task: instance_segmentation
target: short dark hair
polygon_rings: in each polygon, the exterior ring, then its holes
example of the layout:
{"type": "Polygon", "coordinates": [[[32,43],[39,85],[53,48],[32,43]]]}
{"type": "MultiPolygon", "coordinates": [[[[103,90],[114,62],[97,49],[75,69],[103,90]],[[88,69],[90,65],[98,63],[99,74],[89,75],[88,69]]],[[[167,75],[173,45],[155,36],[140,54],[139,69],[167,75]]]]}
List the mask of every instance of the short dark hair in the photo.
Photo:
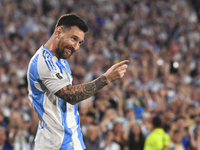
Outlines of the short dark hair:
{"type": "Polygon", "coordinates": [[[154,127],[162,127],[162,121],[160,116],[159,115],[155,115],[157,116],[153,117],[152,122],[154,127]]]}
{"type": "Polygon", "coordinates": [[[58,20],[55,27],[56,28],[59,26],[64,26],[69,28],[73,26],[76,26],[85,33],[89,30],[88,26],[86,25],[85,21],[75,14],[71,13],[70,14],[66,14],[61,16],[58,20]]]}

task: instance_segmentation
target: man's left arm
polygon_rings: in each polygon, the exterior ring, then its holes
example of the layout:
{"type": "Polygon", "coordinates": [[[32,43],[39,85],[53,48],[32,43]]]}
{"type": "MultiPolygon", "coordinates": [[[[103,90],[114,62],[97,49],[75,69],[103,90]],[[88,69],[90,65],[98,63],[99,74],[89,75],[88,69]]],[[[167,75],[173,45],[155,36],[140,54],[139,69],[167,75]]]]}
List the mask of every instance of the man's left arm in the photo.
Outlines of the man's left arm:
{"type": "Polygon", "coordinates": [[[77,85],[68,85],[62,88],[55,93],[55,95],[67,102],[73,105],[93,95],[103,88],[105,86],[111,82],[121,78],[123,77],[125,72],[126,72],[128,60],[124,60],[114,65],[105,72],[107,73],[105,73],[98,78],[88,83],[77,85]]]}
{"type": "Polygon", "coordinates": [[[71,104],[75,104],[95,94],[96,93],[106,85],[108,84],[106,77],[103,75],[101,76],[95,80],[91,82],[83,84],[72,86],[73,85],[68,85],[64,87],[54,94],[57,96],[71,104]]]}

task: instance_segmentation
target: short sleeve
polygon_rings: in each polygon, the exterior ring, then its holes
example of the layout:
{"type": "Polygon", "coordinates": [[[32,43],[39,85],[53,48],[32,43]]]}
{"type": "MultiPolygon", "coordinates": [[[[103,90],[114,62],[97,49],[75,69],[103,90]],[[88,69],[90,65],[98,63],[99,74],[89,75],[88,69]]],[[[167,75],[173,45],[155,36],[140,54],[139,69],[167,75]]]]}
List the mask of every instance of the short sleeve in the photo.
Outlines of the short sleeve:
{"type": "Polygon", "coordinates": [[[50,57],[45,57],[42,55],[40,55],[37,66],[38,68],[38,73],[40,77],[41,82],[42,82],[47,89],[51,92],[55,94],[58,91],[64,87],[70,84],[71,84],[69,76],[69,74],[64,71],[57,66],[55,59],[54,59],[50,57]]]}

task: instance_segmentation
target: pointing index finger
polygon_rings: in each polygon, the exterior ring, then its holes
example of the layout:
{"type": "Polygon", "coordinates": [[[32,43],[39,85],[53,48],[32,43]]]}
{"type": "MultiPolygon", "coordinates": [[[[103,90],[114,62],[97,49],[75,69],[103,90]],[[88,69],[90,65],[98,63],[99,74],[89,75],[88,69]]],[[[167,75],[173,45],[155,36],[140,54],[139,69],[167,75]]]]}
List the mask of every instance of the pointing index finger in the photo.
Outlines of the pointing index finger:
{"type": "Polygon", "coordinates": [[[120,66],[121,66],[128,63],[130,61],[128,60],[124,60],[122,61],[115,65],[120,66]]]}

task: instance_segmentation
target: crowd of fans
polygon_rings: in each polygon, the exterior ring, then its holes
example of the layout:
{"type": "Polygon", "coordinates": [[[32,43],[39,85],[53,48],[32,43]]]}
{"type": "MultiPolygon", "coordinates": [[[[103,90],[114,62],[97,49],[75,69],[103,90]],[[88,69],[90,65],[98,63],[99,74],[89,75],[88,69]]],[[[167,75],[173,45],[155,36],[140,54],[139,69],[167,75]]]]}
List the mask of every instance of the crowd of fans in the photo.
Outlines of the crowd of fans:
{"type": "Polygon", "coordinates": [[[93,96],[79,103],[79,111],[83,136],[86,146],[88,150],[105,150],[110,149],[115,150],[142,150],[144,146],[146,138],[152,130],[152,117],[158,114],[162,117],[162,126],[170,138],[169,150],[200,150],[200,61],[200,27],[198,19],[199,13],[194,10],[199,6],[197,4],[194,9],[190,0],[181,0],[66,0],[1,0],[0,3],[0,150],[4,145],[9,149],[13,148],[16,150],[31,150],[34,145],[33,141],[37,130],[38,119],[27,97],[27,85],[26,76],[27,68],[30,58],[42,44],[44,44],[53,32],[57,20],[62,14],[69,13],[75,13],[84,19],[87,23],[90,29],[85,38],[85,40],[78,52],[68,60],[72,71],[73,79],[73,84],[79,84],[91,81],[101,75],[113,64],[125,59],[129,59],[128,69],[125,75],[122,79],[110,84],[93,96]]]}

